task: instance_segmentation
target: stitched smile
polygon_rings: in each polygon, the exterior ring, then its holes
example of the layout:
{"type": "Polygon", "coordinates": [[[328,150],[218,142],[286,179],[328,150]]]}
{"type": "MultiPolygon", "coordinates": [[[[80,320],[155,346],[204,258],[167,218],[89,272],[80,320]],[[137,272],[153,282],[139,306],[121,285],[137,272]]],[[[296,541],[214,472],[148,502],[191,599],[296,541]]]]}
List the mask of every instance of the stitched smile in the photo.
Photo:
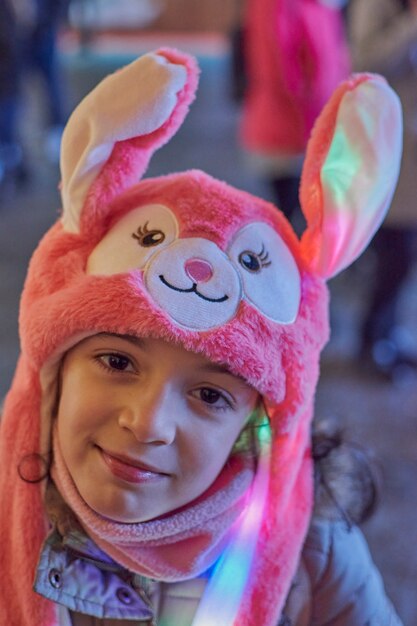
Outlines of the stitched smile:
{"type": "Polygon", "coordinates": [[[182,289],[174,286],[167,282],[163,275],[158,275],[161,282],[169,288],[178,292],[185,293],[195,293],[199,297],[207,301],[217,303],[225,302],[228,298],[227,294],[218,299],[208,298],[210,297],[205,296],[197,291],[197,284],[193,283],[192,287],[187,289],[182,289]]]}

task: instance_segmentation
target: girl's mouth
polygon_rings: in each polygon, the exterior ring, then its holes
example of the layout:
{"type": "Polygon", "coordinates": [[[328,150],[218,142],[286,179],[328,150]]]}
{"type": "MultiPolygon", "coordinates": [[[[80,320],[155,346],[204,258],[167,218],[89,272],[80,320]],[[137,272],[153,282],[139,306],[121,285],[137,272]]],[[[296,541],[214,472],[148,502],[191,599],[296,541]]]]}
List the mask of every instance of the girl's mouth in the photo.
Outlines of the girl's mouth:
{"type": "Polygon", "coordinates": [[[135,461],[116,456],[98,447],[100,453],[103,460],[113,475],[128,482],[135,483],[142,483],[161,479],[167,476],[167,474],[155,471],[135,461]]]}

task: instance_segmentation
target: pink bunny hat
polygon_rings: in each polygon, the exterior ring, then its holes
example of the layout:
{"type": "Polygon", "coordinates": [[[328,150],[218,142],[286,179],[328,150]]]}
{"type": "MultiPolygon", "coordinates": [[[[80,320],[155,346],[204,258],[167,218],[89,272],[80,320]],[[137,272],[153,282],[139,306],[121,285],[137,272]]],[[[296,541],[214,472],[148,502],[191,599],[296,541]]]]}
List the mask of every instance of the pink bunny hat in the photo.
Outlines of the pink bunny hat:
{"type": "Polygon", "coordinates": [[[338,88],[320,116],[309,143],[301,187],[301,204],[308,225],[300,242],[280,212],[270,204],[195,170],[139,182],[154,151],[170,139],[181,125],[196,91],[198,71],[193,58],[166,48],[143,57],[104,80],[75,110],[65,130],[61,152],[63,216],[47,233],[32,257],[22,298],[20,322],[22,351],[12,387],[6,400],[0,436],[1,454],[1,585],[0,622],[1,626],[56,626],[58,619],[54,605],[31,591],[40,548],[48,530],[43,507],[43,487],[19,480],[16,470],[24,455],[50,450],[51,418],[55,397],[57,364],[66,350],[82,338],[102,331],[162,338],[228,366],[262,394],[269,413],[273,435],[270,451],[264,461],[264,478],[230,553],[229,566],[250,533],[252,545],[241,586],[229,611],[218,609],[219,591],[227,598],[227,566],[193,624],[276,625],[295,571],[312,510],[312,463],[310,455],[310,428],[320,352],[328,337],[328,299],[325,281],[349,265],[362,252],[385,216],[394,190],[400,164],[402,127],[399,100],[381,77],[366,74],[354,76],[338,88]]]}

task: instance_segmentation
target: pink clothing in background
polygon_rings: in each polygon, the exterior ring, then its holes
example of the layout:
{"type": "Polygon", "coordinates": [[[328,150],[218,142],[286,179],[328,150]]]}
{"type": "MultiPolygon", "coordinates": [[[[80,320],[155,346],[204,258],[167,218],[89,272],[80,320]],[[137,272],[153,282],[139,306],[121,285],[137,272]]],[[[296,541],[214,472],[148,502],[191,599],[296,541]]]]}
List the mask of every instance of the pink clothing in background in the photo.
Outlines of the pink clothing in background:
{"type": "Polygon", "coordinates": [[[248,0],[244,28],[246,65],[248,84],[244,105],[241,131],[243,144],[247,149],[271,154],[278,153],[291,155],[304,152],[307,140],[315,120],[334,89],[350,72],[349,53],[345,38],[341,10],[324,5],[318,0],[248,0]]]}

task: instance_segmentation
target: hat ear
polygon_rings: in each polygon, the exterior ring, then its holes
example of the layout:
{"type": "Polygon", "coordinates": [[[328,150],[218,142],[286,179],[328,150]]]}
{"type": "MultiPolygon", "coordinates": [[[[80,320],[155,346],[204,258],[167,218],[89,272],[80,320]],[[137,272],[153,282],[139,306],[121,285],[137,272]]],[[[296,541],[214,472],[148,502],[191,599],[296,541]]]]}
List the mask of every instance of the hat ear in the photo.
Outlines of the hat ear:
{"type": "Polygon", "coordinates": [[[106,78],[82,100],[71,116],[63,134],[61,153],[61,170],[62,176],[61,191],[63,206],[62,220],[64,229],[69,232],[79,232],[83,213],[94,209],[85,202],[93,186],[96,194],[100,195],[100,185],[106,189],[105,204],[101,203],[101,211],[105,211],[110,200],[142,177],[154,151],[170,139],[182,123],[197,88],[198,69],[194,58],[171,49],[162,49],[154,53],[147,54],[106,78]]]}
{"type": "Polygon", "coordinates": [[[307,228],[301,240],[301,251],[304,259],[313,271],[326,279],[331,278],[352,263],[364,250],[380,225],[386,214],[394,192],[399,172],[402,149],[402,117],[400,101],[384,79],[378,75],[358,74],[339,86],[317,120],[307,150],[301,182],[300,197],[303,212],[307,221],[307,228]]]}

